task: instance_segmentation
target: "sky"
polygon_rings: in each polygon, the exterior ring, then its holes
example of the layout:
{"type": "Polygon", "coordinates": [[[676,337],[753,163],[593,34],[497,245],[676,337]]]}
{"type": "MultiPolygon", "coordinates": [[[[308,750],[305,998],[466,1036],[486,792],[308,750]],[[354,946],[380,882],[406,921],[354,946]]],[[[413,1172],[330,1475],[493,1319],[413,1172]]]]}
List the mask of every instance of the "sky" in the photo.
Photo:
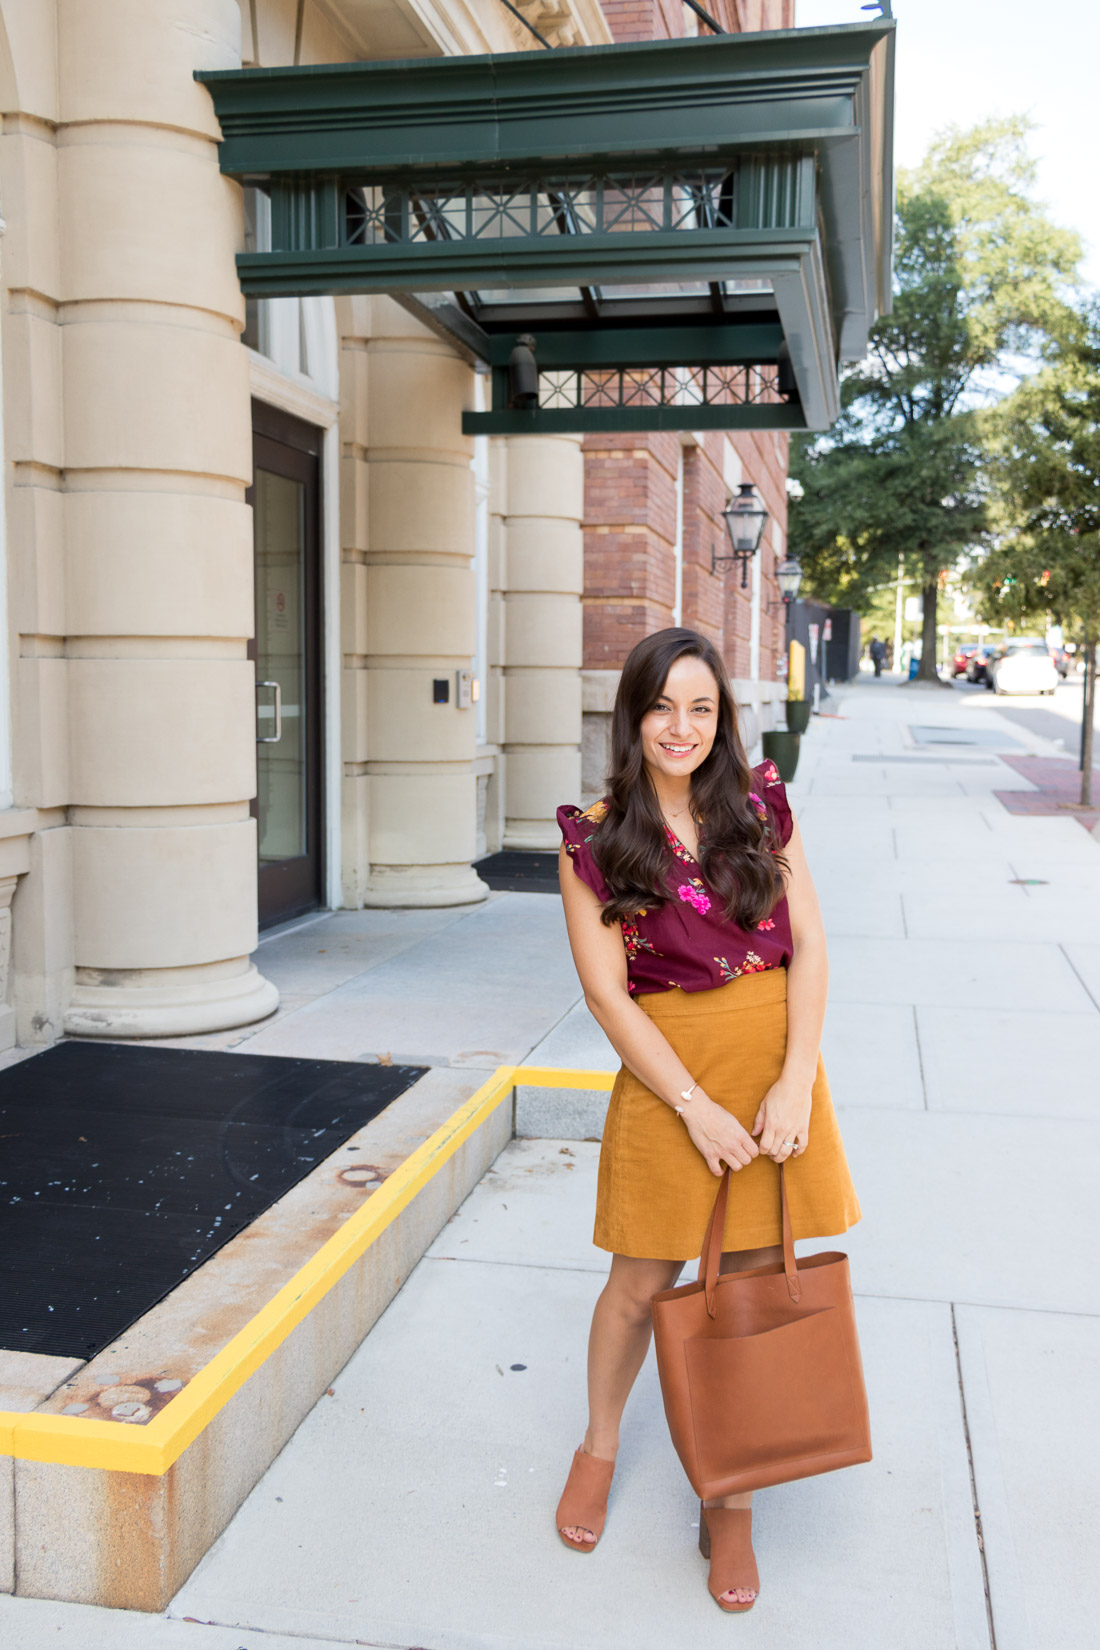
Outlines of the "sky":
{"type": "MultiPolygon", "coordinates": [[[[1025,112],[1036,122],[1030,145],[1038,164],[1038,193],[1055,222],[1078,231],[1085,243],[1084,277],[1100,289],[1100,187],[1095,115],[1100,57],[1100,5],[1097,0],[892,0],[897,25],[896,160],[900,167],[917,164],[935,133],[950,124],[969,126],[989,117],[1025,112]]],[[[861,9],[861,0],[796,0],[796,25],[806,27],[872,20],[878,13],[861,9]]]]}

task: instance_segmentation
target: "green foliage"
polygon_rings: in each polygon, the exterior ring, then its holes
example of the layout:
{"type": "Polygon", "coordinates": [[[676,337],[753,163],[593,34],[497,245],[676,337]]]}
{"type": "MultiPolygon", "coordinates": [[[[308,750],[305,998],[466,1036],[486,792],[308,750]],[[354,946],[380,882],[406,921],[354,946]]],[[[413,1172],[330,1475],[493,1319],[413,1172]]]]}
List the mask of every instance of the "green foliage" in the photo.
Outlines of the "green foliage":
{"type": "Polygon", "coordinates": [[[980,596],[982,616],[992,622],[1056,621],[1069,630],[1096,636],[1100,628],[1100,301],[1094,300],[1066,330],[1046,367],[1022,383],[989,420],[997,545],[974,570],[974,585],[980,596]]]}
{"type": "Polygon", "coordinates": [[[1066,286],[1074,281],[1082,252],[1079,236],[1052,223],[1035,203],[1036,165],[1026,146],[1032,122],[1019,115],[986,122],[969,129],[949,128],[935,140],[920,167],[900,179],[899,194],[934,194],[948,207],[953,225],[957,264],[962,276],[961,304],[968,334],[968,352],[976,367],[997,364],[1006,353],[1034,354],[1066,325],[1066,286]]]}
{"type": "Polygon", "coordinates": [[[1015,356],[1037,357],[1052,333],[1066,324],[1065,288],[1081,258],[1077,237],[1052,225],[1033,201],[1034,167],[1026,151],[1028,121],[1015,117],[942,134],[917,170],[899,175],[893,312],[875,324],[868,358],[844,376],[842,416],[829,436],[804,436],[793,441],[791,472],[804,491],[790,506],[790,548],[803,562],[807,594],[863,609],[872,591],[896,571],[899,555],[925,595],[923,675],[932,675],[939,576],[982,540],[988,526],[981,403],[1015,356]]]}

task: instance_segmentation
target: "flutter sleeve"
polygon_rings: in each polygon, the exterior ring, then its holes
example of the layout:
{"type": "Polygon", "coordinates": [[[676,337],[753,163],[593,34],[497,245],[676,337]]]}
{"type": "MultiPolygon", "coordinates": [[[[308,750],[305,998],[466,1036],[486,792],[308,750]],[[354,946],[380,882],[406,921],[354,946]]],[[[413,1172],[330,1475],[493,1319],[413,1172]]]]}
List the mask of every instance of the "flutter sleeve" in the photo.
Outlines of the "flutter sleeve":
{"type": "Polygon", "coordinates": [[[785,848],[793,832],[793,815],[787,798],[786,789],[774,761],[767,759],[753,770],[757,783],[757,793],[767,808],[780,846],[785,848]]]}
{"type": "Polygon", "coordinates": [[[605,804],[601,802],[585,811],[567,803],[558,807],[556,817],[563,836],[563,844],[577,874],[593,891],[602,904],[608,903],[612,896],[594,859],[591,844],[597,827],[607,810],[605,804]]]}

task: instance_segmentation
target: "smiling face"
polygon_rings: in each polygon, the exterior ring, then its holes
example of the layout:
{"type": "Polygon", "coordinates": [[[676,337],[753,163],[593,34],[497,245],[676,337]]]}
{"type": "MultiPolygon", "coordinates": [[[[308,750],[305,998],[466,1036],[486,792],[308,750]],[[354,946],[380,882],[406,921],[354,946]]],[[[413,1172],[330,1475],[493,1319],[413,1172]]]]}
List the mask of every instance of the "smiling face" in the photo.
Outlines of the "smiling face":
{"type": "Polygon", "coordinates": [[[642,742],[644,760],[652,779],[659,784],[662,777],[683,778],[699,767],[710,753],[716,735],[719,704],[718,687],[712,672],[699,657],[682,656],[671,666],[661,694],[641,720],[639,731],[642,742]]]}

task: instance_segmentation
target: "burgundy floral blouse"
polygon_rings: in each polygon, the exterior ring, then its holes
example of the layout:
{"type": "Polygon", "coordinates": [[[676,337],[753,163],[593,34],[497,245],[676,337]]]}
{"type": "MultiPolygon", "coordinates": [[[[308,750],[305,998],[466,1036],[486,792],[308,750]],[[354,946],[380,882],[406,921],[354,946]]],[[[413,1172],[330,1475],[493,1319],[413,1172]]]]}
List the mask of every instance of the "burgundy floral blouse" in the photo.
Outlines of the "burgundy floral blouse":
{"type": "MultiPolygon", "coordinates": [[[[672,831],[668,829],[670,898],[660,909],[641,911],[621,924],[628,965],[628,990],[641,995],[677,987],[689,992],[714,988],[745,974],[789,966],[793,952],[789,913],[785,896],[755,929],[747,930],[724,918],[719,904],[708,892],[699,864],[672,831]]],[[[557,819],[575,871],[604,904],[612,897],[593,858],[592,843],[608,807],[604,799],[584,811],[568,804],[557,808],[557,819]]],[[[766,761],[753,770],[757,786],[750,799],[767,826],[772,850],[788,843],[794,826],[784,786],[773,762],[766,761]]]]}

